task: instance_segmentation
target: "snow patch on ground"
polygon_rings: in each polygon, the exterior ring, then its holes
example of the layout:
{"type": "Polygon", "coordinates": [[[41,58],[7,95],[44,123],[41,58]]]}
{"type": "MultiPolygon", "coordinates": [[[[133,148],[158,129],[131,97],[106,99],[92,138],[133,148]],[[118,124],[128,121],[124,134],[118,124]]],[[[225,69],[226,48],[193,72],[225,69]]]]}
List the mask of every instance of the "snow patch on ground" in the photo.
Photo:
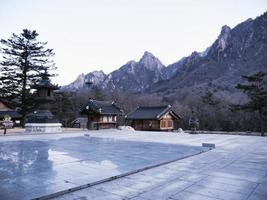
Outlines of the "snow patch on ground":
{"type": "Polygon", "coordinates": [[[184,133],[183,129],[181,128],[180,128],[176,131],[179,133],[184,133]]]}
{"type": "Polygon", "coordinates": [[[136,131],[130,126],[120,126],[119,125],[118,130],[123,130],[136,131]]]}

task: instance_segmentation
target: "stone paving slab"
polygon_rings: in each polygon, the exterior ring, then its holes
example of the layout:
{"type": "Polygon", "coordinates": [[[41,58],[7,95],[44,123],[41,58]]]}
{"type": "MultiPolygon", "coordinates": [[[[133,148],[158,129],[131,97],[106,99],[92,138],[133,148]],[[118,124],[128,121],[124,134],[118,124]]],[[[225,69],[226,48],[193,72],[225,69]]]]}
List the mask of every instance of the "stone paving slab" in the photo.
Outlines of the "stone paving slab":
{"type": "Polygon", "coordinates": [[[208,186],[193,185],[185,190],[186,191],[193,193],[202,195],[214,198],[216,198],[224,200],[242,200],[246,199],[248,195],[235,192],[229,192],[229,188],[232,188],[230,187],[225,190],[224,188],[219,188],[210,187],[210,183],[208,186]]]}
{"type": "Polygon", "coordinates": [[[122,197],[132,198],[138,196],[142,193],[142,190],[136,189],[132,187],[122,186],[123,185],[118,186],[117,184],[110,184],[110,182],[105,184],[100,185],[93,187],[101,191],[104,191],[109,192],[113,194],[115,194],[122,197]]]}
{"type": "Polygon", "coordinates": [[[203,182],[215,184],[218,183],[226,184],[230,186],[237,187],[248,188],[246,187],[257,188],[255,187],[259,184],[257,182],[253,182],[245,180],[229,178],[225,177],[217,176],[207,176],[207,177],[203,179],[203,182]]]}
{"type": "Polygon", "coordinates": [[[231,180],[230,179],[228,183],[221,183],[213,181],[212,180],[209,184],[207,181],[207,178],[196,183],[197,186],[208,187],[208,188],[222,190],[228,192],[238,193],[246,195],[250,195],[252,193],[256,186],[254,188],[252,183],[252,185],[243,186],[245,185],[240,185],[236,186],[232,185],[229,184],[231,180]]]}
{"type": "Polygon", "coordinates": [[[73,194],[70,193],[68,197],[66,196],[62,196],[57,199],[60,200],[66,200],[70,199],[75,200],[84,200],[88,199],[92,200],[96,199],[97,200],[123,200],[123,197],[122,197],[118,195],[113,194],[109,192],[99,190],[92,188],[89,189],[77,191],[73,194]]]}
{"type": "Polygon", "coordinates": [[[214,198],[212,197],[199,194],[192,193],[187,191],[183,191],[178,193],[177,194],[170,197],[169,199],[172,200],[218,200],[218,198],[214,198]]]}
{"type": "Polygon", "coordinates": [[[267,195],[253,194],[247,199],[250,200],[266,200],[267,199],[267,195]]]}
{"type": "Polygon", "coordinates": [[[194,183],[192,182],[181,180],[176,179],[178,180],[168,182],[168,183],[162,185],[140,195],[140,197],[142,197],[146,199],[152,200],[159,199],[157,200],[166,199],[180,192],[193,185],[194,183]]]}

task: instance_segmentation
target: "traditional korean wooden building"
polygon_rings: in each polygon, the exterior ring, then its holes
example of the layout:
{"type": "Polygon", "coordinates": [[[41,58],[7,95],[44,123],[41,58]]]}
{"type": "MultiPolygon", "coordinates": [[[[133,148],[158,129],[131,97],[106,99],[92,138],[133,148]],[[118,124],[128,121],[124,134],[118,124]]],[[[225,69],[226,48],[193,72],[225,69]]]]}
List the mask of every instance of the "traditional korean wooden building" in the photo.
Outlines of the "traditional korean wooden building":
{"type": "Polygon", "coordinates": [[[11,117],[11,119],[14,123],[15,125],[19,125],[22,118],[22,115],[17,112],[17,110],[11,108],[8,104],[8,103],[3,100],[0,99],[0,121],[2,121],[3,120],[5,116],[7,116],[11,117]]]}
{"type": "Polygon", "coordinates": [[[99,101],[91,99],[90,99],[87,105],[82,109],[81,114],[83,115],[87,115],[88,119],[87,128],[91,130],[105,129],[109,128],[113,128],[117,127],[118,121],[118,117],[123,115],[124,114],[122,110],[113,102],[105,101],[99,101]]]}
{"type": "Polygon", "coordinates": [[[181,119],[181,117],[173,111],[170,105],[166,105],[168,106],[148,107],[138,107],[133,111],[129,113],[126,115],[126,119],[127,123],[131,125],[135,130],[142,130],[161,131],[165,131],[174,130],[175,128],[175,123],[176,121],[181,119]]]}

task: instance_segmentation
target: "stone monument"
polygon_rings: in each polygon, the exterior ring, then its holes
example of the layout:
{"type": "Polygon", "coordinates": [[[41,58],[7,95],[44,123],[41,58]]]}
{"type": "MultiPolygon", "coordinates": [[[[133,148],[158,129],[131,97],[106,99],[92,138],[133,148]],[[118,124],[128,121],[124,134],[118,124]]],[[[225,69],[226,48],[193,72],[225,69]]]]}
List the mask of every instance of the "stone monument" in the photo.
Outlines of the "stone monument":
{"type": "Polygon", "coordinates": [[[54,102],[55,101],[54,96],[54,90],[56,90],[60,88],[56,85],[51,84],[49,77],[51,77],[50,76],[45,69],[45,71],[42,75],[41,79],[38,83],[32,87],[37,90],[37,96],[35,100],[38,106],[38,109],[28,115],[27,122],[25,125],[25,132],[30,133],[44,133],[61,132],[61,127],[62,125],[56,117],[50,112],[49,107],[50,109],[50,104],[54,102]]]}

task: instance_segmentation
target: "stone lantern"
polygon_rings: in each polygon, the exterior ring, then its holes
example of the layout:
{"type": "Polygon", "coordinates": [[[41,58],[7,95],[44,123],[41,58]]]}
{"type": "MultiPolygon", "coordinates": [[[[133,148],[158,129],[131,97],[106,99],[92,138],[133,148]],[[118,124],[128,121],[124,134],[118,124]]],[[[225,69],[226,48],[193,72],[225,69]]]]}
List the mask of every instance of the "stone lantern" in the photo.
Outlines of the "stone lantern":
{"type": "Polygon", "coordinates": [[[50,82],[49,75],[45,69],[45,72],[41,75],[41,80],[35,85],[32,88],[37,90],[37,95],[35,99],[36,102],[38,106],[38,109],[31,113],[28,117],[27,123],[25,125],[25,131],[28,133],[42,133],[61,132],[61,126],[62,126],[58,119],[50,112],[49,107],[50,109],[50,104],[54,102],[55,101],[54,94],[54,90],[56,90],[60,88],[56,85],[54,85],[50,82]]]}
{"type": "Polygon", "coordinates": [[[14,124],[12,121],[10,116],[6,115],[5,114],[4,119],[2,123],[4,131],[4,136],[6,134],[7,130],[8,129],[9,129],[13,128],[14,124]]]}

